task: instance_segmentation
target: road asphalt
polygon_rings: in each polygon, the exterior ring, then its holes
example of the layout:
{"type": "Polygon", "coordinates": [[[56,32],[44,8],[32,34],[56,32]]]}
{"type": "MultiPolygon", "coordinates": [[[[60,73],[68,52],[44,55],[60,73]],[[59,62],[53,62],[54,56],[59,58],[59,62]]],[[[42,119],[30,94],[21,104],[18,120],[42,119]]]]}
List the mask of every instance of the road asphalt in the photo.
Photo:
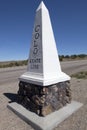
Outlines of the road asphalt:
{"type": "MultiPolygon", "coordinates": [[[[27,67],[28,66],[22,66],[18,67],[6,68],[0,69],[0,84],[6,83],[9,82],[17,81],[21,74],[22,75],[25,71],[26,73],[27,67]]],[[[68,74],[70,75],[77,72],[87,70],[87,60],[81,60],[79,61],[75,61],[61,62],[61,66],[62,70],[63,71],[68,74]]]]}

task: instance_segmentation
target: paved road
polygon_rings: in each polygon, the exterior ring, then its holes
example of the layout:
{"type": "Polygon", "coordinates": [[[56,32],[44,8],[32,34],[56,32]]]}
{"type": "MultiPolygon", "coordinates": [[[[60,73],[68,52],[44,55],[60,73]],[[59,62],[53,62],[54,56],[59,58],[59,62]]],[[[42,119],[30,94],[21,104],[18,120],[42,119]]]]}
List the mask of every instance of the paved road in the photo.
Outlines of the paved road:
{"type": "MultiPolygon", "coordinates": [[[[0,69],[0,84],[7,83],[8,82],[12,82],[18,80],[18,77],[20,77],[20,75],[24,73],[25,72],[26,72],[27,67],[25,66],[21,66],[23,67],[16,67],[10,68],[0,69]]],[[[79,61],[73,61],[65,62],[61,62],[61,67],[64,72],[70,75],[73,73],[85,70],[87,70],[87,60],[81,60],[79,61]]]]}
{"type": "Polygon", "coordinates": [[[70,75],[77,72],[83,71],[87,71],[87,60],[79,60],[77,61],[73,61],[65,62],[61,62],[62,70],[68,74],[70,75]]]}

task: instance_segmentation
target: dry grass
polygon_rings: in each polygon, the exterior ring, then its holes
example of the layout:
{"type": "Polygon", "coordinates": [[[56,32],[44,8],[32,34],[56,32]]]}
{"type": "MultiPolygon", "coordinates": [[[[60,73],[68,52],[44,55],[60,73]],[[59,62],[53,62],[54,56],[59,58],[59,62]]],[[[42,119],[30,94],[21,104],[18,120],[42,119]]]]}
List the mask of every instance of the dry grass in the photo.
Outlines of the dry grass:
{"type": "Polygon", "coordinates": [[[84,72],[79,72],[71,75],[71,77],[74,77],[78,79],[87,79],[87,71],[82,71],[84,72]]]}
{"type": "Polygon", "coordinates": [[[12,61],[4,62],[0,62],[0,68],[5,68],[9,67],[20,66],[27,65],[28,61],[29,60],[24,60],[22,61],[12,61]]]}

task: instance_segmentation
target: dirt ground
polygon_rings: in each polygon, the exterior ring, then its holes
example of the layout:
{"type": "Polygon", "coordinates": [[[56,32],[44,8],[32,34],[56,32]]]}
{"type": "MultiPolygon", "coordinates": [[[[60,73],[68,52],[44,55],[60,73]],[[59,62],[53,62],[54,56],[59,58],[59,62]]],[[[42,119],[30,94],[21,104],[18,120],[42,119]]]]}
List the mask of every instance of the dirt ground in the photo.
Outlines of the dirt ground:
{"type": "MultiPolygon", "coordinates": [[[[53,130],[87,130],[87,79],[78,79],[72,78],[71,81],[72,96],[72,100],[73,100],[83,103],[83,106],[77,111],[64,121],[53,130]]],[[[16,81],[12,82],[6,83],[0,85],[0,130],[34,130],[33,128],[21,119],[10,110],[7,107],[8,102],[12,100],[16,100],[14,98],[16,95],[18,88],[18,83],[17,81],[15,82],[16,81]]]]}
{"type": "Polygon", "coordinates": [[[78,79],[72,78],[71,82],[72,96],[72,100],[73,100],[83,103],[83,105],[78,111],[73,114],[63,122],[56,128],[54,129],[57,130],[87,130],[87,79],[78,79]]]}

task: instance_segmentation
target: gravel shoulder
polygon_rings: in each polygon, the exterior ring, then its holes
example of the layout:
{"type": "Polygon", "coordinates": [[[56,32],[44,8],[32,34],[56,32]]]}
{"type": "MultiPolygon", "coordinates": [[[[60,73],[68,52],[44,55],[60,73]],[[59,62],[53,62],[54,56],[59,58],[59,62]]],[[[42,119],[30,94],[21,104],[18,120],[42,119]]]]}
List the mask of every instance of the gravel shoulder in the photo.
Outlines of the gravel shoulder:
{"type": "MultiPolygon", "coordinates": [[[[22,120],[15,114],[10,110],[7,107],[8,102],[12,99],[14,99],[14,97],[17,93],[18,89],[18,77],[26,71],[26,66],[22,67],[20,67],[10,68],[0,69],[0,130],[35,130],[32,127],[22,120]]],[[[72,78],[71,81],[72,99],[73,100],[83,103],[83,106],[76,112],[71,116],[64,121],[53,130],[87,130],[87,79],[78,79],[72,78]]],[[[83,61],[79,61],[67,62],[62,62],[61,65],[63,69],[63,71],[70,75],[74,73],[87,70],[87,60],[83,61]]]]}
{"type": "Polygon", "coordinates": [[[72,78],[71,81],[72,97],[72,99],[79,102],[83,103],[83,105],[78,111],[73,114],[67,119],[63,122],[56,128],[54,129],[57,130],[87,130],[87,79],[83,80],[85,79],[78,79],[72,78]]]}
{"type": "MultiPolygon", "coordinates": [[[[83,106],[76,112],[71,116],[68,118],[57,127],[53,130],[87,130],[87,79],[83,80],[85,79],[78,79],[72,78],[71,81],[72,97],[73,100],[83,103],[83,106]]],[[[16,81],[15,83],[15,81],[11,83],[9,82],[10,83],[5,83],[1,85],[0,86],[0,130],[35,130],[32,127],[22,120],[20,118],[7,108],[7,105],[11,98],[12,100],[14,96],[17,93],[18,89],[18,82],[16,81]]]]}

